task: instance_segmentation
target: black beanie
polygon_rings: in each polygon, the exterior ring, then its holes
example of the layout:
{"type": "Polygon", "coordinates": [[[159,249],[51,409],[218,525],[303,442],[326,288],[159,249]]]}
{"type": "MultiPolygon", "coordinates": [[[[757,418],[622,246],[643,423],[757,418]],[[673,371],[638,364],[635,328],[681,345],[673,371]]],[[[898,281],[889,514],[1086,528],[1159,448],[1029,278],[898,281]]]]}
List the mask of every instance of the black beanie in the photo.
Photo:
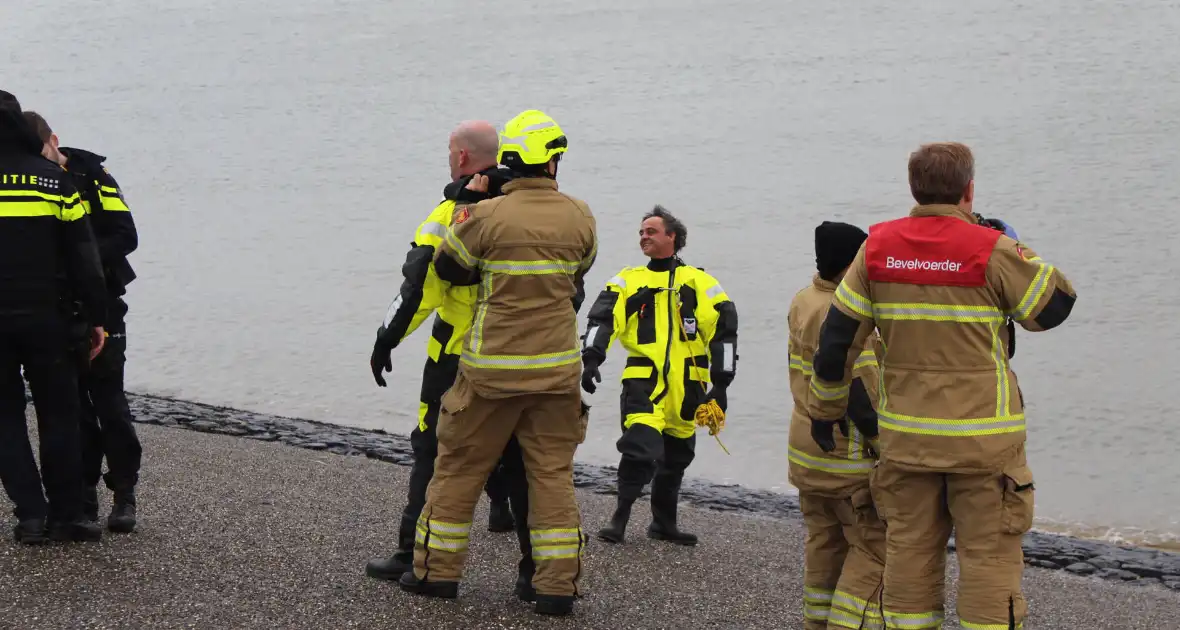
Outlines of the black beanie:
{"type": "Polygon", "coordinates": [[[815,245],[817,269],[821,277],[832,282],[835,277],[852,262],[862,244],[866,240],[868,235],[858,227],[846,223],[825,221],[815,228],[815,245]]]}

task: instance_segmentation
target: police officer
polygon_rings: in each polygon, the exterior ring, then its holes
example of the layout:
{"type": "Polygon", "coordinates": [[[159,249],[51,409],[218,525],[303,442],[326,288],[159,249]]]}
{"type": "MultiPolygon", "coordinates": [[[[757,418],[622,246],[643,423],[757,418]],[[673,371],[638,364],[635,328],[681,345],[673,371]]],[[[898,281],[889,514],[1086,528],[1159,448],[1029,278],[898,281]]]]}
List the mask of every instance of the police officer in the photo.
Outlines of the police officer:
{"type": "MultiPolygon", "coordinates": [[[[463,337],[471,324],[476,296],[475,286],[449,286],[441,280],[430,265],[457,204],[472,203],[500,194],[500,186],[511,178],[511,173],[497,168],[498,134],[494,126],[485,121],[464,121],[450,134],[448,159],[452,181],[443,188],[443,199],[419,226],[402,268],[404,279],[378,330],[369,365],[378,386],[387,386],[382,372],[392,371],[391,352],[433,313],[435,316],[423,376],[417,426],[409,435],[414,455],[406,501],[400,523],[397,552],[387,558],[372,558],[366,565],[366,574],[374,578],[395,581],[412,568],[416,523],[426,499],[426,489],[432,477],[438,449],[436,430],[441,396],[452,385],[457,374],[463,337]]],[[[517,526],[509,509],[510,483],[518,484],[516,507],[522,515],[527,512],[527,488],[518,449],[509,448],[504,466],[497,466],[489,476],[485,488],[490,500],[488,529],[495,532],[517,530],[522,545],[527,545],[527,527],[523,522],[517,526]]]]}
{"type": "Polygon", "coordinates": [[[467,554],[472,512],[482,484],[513,435],[517,438],[526,464],[531,498],[527,517],[536,569],[532,582],[536,613],[569,614],[578,591],[584,542],[572,476],[574,452],[585,437],[587,416],[578,388],[580,368],[576,318],[582,280],[597,255],[596,221],[585,202],[558,191],[556,177],[559,158],[567,148],[566,136],[554,120],[538,110],[527,110],[507,122],[501,136],[501,161],[518,175],[502,187],[504,195],[457,209],[432,265],[440,278],[453,284],[479,286],[475,318],[464,339],[458,378],[442,399],[437,466],[417,528],[413,571],[402,575],[401,586],[406,591],[434,597],[456,598],[467,554]]]}
{"type": "Polygon", "coordinates": [[[874,328],[879,330],[885,351],[880,366],[883,391],[878,406],[881,458],[872,483],[873,497],[888,530],[882,614],[887,628],[936,628],[944,621],[944,571],[947,540],[954,529],[960,568],[957,605],[963,627],[1020,629],[1028,609],[1022,591],[1022,536],[1033,525],[1034,479],[1025,453],[1026,429],[1022,395],[1009,362],[1007,319],[1032,332],[1054,329],[1070,316],[1077,294],[1063,273],[1024,244],[997,230],[980,225],[974,212],[974,161],[970,148],[958,143],[923,144],[909,159],[909,184],[916,203],[907,217],[875,225],[834,293],[821,333],[808,399],[808,414],[815,422],[837,422],[845,415],[850,389],[849,358],[874,328]]]}
{"type": "Polygon", "coordinates": [[[627,267],[610,279],[590,309],[582,353],[583,368],[582,387],[592,394],[609,346],[617,339],[629,353],[622,376],[621,404],[623,433],[616,445],[622,455],[618,469],[617,507],[608,526],[598,532],[598,538],[611,543],[622,542],[632,505],[648,482],[652,483],[651,500],[653,520],[647,531],[650,538],[695,546],[698,536],[677,529],[677,503],[684,472],[695,457],[695,414],[698,407],[714,399],[723,411],[727,408],[726,390],[735,376],[738,319],[735,305],[717,280],[702,269],[686,264],[678,255],[686,243],[687,227],[659,204],[643,217],[639,232],[640,247],[649,260],[645,266],[627,267]]]}
{"type": "Polygon", "coordinates": [[[18,100],[9,93],[0,91],[0,477],[18,518],[13,537],[20,543],[37,544],[47,541],[91,541],[101,539],[101,527],[84,517],[82,506],[83,487],[79,425],[78,373],[69,346],[67,321],[73,312],[69,302],[76,300],[90,332],[89,360],[94,360],[105,344],[106,290],[97,246],[78,194],[65,170],[40,156],[42,144],[23,118],[18,100]],[[34,459],[27,433],[22,365],[29,383],[38,419],[41,472],[34,459]]]}
{"type": "Polygon", "coordinates": [[[113,532],[130,533],[136,526],[137,501],[135,491],[139,479],[142,451],[124,389],[124,368],[126,361],[126,288],[137,276],[126,258],[138,247],[138,237],[134,220],[117,181],[103,165],[105,157],[85,150],[60,146],[58,137],[43,117],[32,110],[23,114],[43,144],[42,155],[63,167],[71,175],[95,234],[106,280],[108,296],[107,338],[103,353],[81,371],[80,388],[83,467],[86,490],[83,506],[90,521],[98,518],[97,485],[101,478],[113,493],[111,511],[107,519],[107,529],[113,532]],[[109,472],[102,474],[102,462],[105,455],[109,472]]]}
{"type": "Polygon", "coordinates": [[[804,628],[808,629],[881,627],[883,623],[878,598],[882,585],[885,555],[885,531],[872,502],[869,480],[876,460],[877,415],[875,409],[878,386],[877,361],[873,337],[866,339],[863,350],[849,356],[854,359],[847,418],[836,431],[831,423],[812,423],[807,414],[807,399],[821,327],[837,285],[868,234],[848,223],[825,221],[815,228],[816,273],[809,284],[794,295],[788,311],[789,382],[794,403],[788,439],[789,481],[798,489],[800,506],[808,533],[805,545],[804,594],[804,628]]]}

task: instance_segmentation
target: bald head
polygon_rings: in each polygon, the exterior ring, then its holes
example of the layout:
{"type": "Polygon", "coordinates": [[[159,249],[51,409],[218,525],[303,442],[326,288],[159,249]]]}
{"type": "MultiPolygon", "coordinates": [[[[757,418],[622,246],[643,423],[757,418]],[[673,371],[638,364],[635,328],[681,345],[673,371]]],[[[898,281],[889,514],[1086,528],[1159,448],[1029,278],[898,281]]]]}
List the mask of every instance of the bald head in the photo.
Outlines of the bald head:
{"type": "Polygon", "coordinates": [[[449,145],[449,158],[452,180],[479,172],[496,164],[499,145],[499,135],[497,129],[490,122],[482,120],[469,120],[459,124],[451,134],[449,145]]]}

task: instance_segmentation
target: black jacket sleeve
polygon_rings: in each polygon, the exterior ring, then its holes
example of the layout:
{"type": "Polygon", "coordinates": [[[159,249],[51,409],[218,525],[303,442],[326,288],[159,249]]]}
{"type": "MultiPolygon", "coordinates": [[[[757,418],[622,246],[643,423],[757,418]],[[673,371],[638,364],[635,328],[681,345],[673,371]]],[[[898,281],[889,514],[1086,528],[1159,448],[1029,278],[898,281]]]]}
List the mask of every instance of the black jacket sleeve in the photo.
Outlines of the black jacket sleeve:
{"type": "Polygon", "coordinates": [[[105,326],[107,314],[107,290],[96,240],[87,215],[78,215],[76,206],[81,203],[72,184],[64,177],[61,184],[63,202],[62,211],[63,219],[59,224],[59,242],[65,261],[71,293],[80,305],[82,318],[91,326],[105,326]]]}

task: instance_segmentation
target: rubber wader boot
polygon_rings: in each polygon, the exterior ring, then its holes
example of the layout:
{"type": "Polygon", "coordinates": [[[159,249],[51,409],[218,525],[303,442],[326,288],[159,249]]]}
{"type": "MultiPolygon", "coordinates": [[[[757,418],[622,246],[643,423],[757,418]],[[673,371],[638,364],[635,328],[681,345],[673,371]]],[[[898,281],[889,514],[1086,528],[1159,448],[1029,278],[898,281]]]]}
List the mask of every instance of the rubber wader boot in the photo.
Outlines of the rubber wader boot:
{"type": "Polygon", "coordinates": [[[538,614],[559,616],[572,614],[575,596],[571,595],[547,595],[537,594],[534,611],[538,614]]]}
{"type": "Polygon", "coordinates": [[[458,582],[451,581],[441,582],[428,582],[417,578],[412,570],[403,574],[399,581],[400,589],[406,592],[432,597],[450,599],[456,598],[458,593],[458,582]]]}
{"type": "Polygon", "coordinates": [[[397,581],[406,573],[413,570],[413,552],[415,541],[415,534],[416,520],[403,517],[401,523],[399,531],[399,550],[387,558],[374,558],[368,561],[366,568],[366,573],[369,577],[389,581],[397,581]]]}
{"type": "Polygon", "coordinates": [[[123,489],[114,492],[112,509],[107,520],[107,529],[112,532],[119,533],[131,533],[135,528],[137,523],[136,516],[136,498],[133,489],[123,489]]]}
{"type": "Polygon", "coordinates": [[[488,521],[488,531],[493,532],[506,532],[513,531],[515,527],[515,523],[514,518],[510,510],[508,500],[491,502],[488,521]]]}
{"type": "Polygon", "coordinates": [[[619,498],[617,501],[617,506],[609,525],[598,532],[597,536],[600,540],[611,543],[622,543],[624,540],[625,529],[631,514],[631,509],[634,499],[627,499],[619,498]]]}
{"type": "Polygon", "coordinates": [[[667,541],[682,545],[696,545],[698,540],[696,535],[679,531],[677,527],[677,506],[682,474],[674,476],[657,474],[652,481],[651,504],[653,520],[648,529],[648,538],[667,541]]]}

